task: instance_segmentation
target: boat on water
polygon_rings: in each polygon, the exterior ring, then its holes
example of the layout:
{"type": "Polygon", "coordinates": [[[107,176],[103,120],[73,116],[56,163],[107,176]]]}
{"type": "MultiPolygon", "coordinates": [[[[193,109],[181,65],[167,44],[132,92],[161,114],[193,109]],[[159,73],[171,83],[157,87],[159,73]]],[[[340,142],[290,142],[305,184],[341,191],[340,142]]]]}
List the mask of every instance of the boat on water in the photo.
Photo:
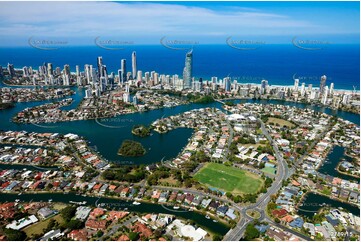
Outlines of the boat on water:
{"type": "Polygon", "coordinates": [[[213,222],[217,223],[218,221],[217,220],[213,220],[213,222]]]}
{"type": "Polygon", "coordinates": [[[21,191],[19,194],[18,192],[18,196],[22,195],[21,191]]]}
{"type": "Polygon", "coordinates": [[[125,211],[129,209],[128,208],[124,208],[125,211]]]}
{"type": "Polygon", "coordinates": [[[210,219],[210,218],[207,214],[205,217],[206,219],[210,219]]]}
{"type": "Polygon", "coordinates": [[[54,200],[51,199],[49,199],[48,202],[50,203],[54,200]]]}
{"type": "Polygon", "coordinates": [[[14,201],[18,203],[20,200],[21,199],[17,199],[14,201]]]}
{"type": "Polygon", "coordinates": [[[132,204],[136,205],[140,205],[142,203],[140,203],[136,201],[135,200],[132,204]]]}
{"type": "Polygon", "coordinates": [[[180,208],[179,206],[174,206],[173,209],[177,209],[176,210],[180,208]]]}
{"type": "Polygon", "coordinates": [[[74,204],[80,205],[84,205],[88,202],[85,201],[81,202],[69,201],[69,203],[74,204]]]}

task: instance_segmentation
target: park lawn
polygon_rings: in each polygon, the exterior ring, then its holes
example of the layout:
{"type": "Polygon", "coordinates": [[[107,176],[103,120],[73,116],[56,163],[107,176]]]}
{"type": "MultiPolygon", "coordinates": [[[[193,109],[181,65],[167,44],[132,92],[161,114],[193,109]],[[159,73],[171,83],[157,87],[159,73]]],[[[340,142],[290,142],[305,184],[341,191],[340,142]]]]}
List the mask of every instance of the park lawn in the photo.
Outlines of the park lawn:
{"type": "Polygon", "coordinates": [[[54,219],[60,224],[64,223],[64,219],[62,218],[61,214],[59,214],[39,222],[28,227],[27,227],[23,230],[29,238],[31,235],[44,234],[43,230],[46,229],[51,219],[54,219]]]}
{"type": "Polygon", "coordinates": [[[56,210],[60,211],[69,205],[66,204],[64,203],[54,203],[53,208],[56,210]]]}
{"type": "Polygon", "coordinates": [[[281,127],[285,126],[289,128],[294,128],[295,126],[294,124],[286,120],[272,117],[269,117],[267,123],[268,124],[272,123],[277,124],[277,122],[280,126],[281,127]]]}
{"type": "Polygon", "coordinates": [[[158,180],[160,181],[157,181],[161,184],[165,184],[168,183],[170,185],[177,185],[179,183],[178,180],[177,180],[172,176],[171,176],[167,178],[162,178],[158,180]]]}
{"type": "Polygon", "coordinates": [[[240,194],[255,193],[261,188],[263,183],[262,179],[255,175],[246,171],[234,167],[216,163],[209,163],[205,165],[195,174],[194,178],[199,181],[199,182],[221,190],[226,192],[230,192],[233,194],[240,194]]]}

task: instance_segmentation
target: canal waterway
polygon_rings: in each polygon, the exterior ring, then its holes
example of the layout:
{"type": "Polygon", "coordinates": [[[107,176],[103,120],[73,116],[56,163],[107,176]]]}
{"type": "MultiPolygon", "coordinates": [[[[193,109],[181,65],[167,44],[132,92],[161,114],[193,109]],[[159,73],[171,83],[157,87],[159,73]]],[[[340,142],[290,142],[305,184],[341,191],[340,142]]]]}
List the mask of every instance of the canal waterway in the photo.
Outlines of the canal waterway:
{"type": "Polygon", "coordinates": [[[14,201],[18,199],[21,201],[29,202],[31,201],[36,202],[41,201],[46,202],[51,199],[53,203],[54,202],[70,203],[70,201],[77,202],[81,202],[86,201],[86,206],[93,206],[105,208],[110,208],[116,210],[126,210],[130,212],[147,213],[159,213],[172,214],[178,217],[185,219],[190,220],[196,223],[197,225],[207,229],[216,234],[225,235],[230,228],[222,223],[218,222],[213,222],[213,220],[205,218],[205,216],[199,213],[185,210],[181,209],[177,210],[171,209],[173,207],[150,203],[142,203],[139,205],[135,205],[130,202],[125,201],[118,199],[105,198],[93,197],[86,197],[72,193],[65,194],[63,193],[49,193],[27,194],[23,194],[19,195],[15,194],[8,194],[4,193],[6,194],[1,194],[0,202],[10,201],[14,201]]]}
{"type": "Polygon", "coordinates": [[[340,146],[335,146],[328,155],[321,167],[318,170],[318,172],[335,177],[338,177],[345,180],[355,181],[355,182],[359,183],[359,179],[342,173],[338,172],[337,167],[339,163],[342,159],[347,159],[347,156],[345,156],[345,148],[340,146]]]}
{"type": "Polygon", "coordinates": [[[340,207],[346,210],[356,216],[360,216],[360,211],[359,207],[337,200],[332,199],[326,196],[317,194],[315,193],[308,193],[304,199],[299,207],[298,212],[298,214],[311,218],[315,214],[317,214],[320,209],[326,207],[324,206],[328,206],[334,208],[338,208],[340,207]]]}

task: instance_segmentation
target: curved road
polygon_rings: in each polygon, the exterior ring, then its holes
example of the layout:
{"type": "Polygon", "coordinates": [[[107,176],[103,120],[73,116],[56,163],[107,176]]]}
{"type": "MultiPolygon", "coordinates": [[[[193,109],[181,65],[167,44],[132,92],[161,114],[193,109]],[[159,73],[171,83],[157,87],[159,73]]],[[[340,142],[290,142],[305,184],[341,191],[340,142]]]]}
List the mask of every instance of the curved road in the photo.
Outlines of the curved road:
{"type": "Polygon", "coordinates": [[[265,220],[272,225],[280,228],[285,231],[295,234],[300,237],[306,240],[310,240],[310,238],[304,235],[294,231],[282,225],[276,223],[271,220],[264,211],[267,209],[267,205],[270,199],[270,195],[277,193],[282,186],[282,182],[289,177],[293,173],[289,170],[287,162],[283,158],[282,154],[279,150],[277,145],[274,143],[272,138],[265,127],[265,125],[259,118],[259,122],[261,123],[261,128],[263,133],[271,144],[272,144],[275,156],[278,162],[278,166],[276,178],[271,187],[264,194],[259,197],[257,202],[246,207],[242,208],[241,213],[242,218],[237,224],[237,226],[231,230],[225,235],[223,240],[228,241],[237,241],[241,239],[244,233],[247,225],[255,219],[247,215],[247,210],[251,209],[255,210],[259,212],[261,216],[258,220],[265,220]]]}

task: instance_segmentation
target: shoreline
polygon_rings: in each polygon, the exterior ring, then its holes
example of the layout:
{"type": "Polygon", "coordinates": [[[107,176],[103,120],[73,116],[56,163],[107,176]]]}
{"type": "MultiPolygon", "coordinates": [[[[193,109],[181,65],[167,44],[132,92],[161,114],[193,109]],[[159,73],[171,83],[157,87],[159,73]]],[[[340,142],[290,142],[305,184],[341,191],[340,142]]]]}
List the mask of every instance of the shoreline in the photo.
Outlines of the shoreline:
{"type": "MultiPolygon", "coordinates": [[[[191,212],[193,212],[197,213],[201,215],[206,215],[211,212],[208,211],[204,212],[202,210],[198,210],[195,206],[187,206],[183,204],[180,204],[176,202],[174,204],[167,202],[160,202],[138,198],[130,198],[118,196],[114,196],[98,195],[99,196],[90,195],[86,192],[81,194],[77,194],[76,192],[72,191],[38,191],[30,192],[28,191],[24,192],[20,191],[21,195],[44,194],[60,194],[80,196],[86,198],[98,198],[98,200],[102,198],[107,199],[112,199],[130,203],[129,206],[133,205],[132,202],[141,202],[147,204],[153,204],[161,206],[179,206],[179,207],[189,211],[191,208],[191,212]]],[[[224,223],[224,219],[219,218],[216,214],[211,214],[212,216],[216,218],[219,223],[221,223],[229,229],[231,228],[229,225],[224,223]]],[[[5,191],[4,194],[18,195],[20,193],[14,192],[9,192],[5,191]]],[[[70,201],[68,202],[64,202],[67,204],[71,204],[70,201]]],[[[53,202],[56,203],[65,203],[63,202],[53,202]]],[[[94,204],[95,208],[98,204],[94,204]]],[[[172,212],[179,212],[176,210],[172,212]]],[[[92,206],[90,204],[86,206],[92,206]]],[[[20,201],[21,203],[21,198],[20,201]]]]}
{"type": "MultiPolygon", "coordinates": [[[[67,87],[69,88],[73,87],[77,87],[80,88],[85,86],[79,86],[75,84],[73,85],[27,85],[11,84],[7,83],[4,81],[2,81],[3,84],[10,87],[44,87],[58,87],[63,88],[67,87]]],[[[343,93],[352,94],[354,90],[352,89],[343,89],[336,88],[335,87],[334,92],[339,93],[343,93]]],[[[276,84],[269,84],[270,87],[288,88],[293,88],[294,86],[295,85],[276,84]]],[[[250,85],[261,86],[261,84],[260,83],[252,82],[236,82],[240,85],[250,85]]],[[[360,94],[361,92],[360,90],[355,90],[356,94],[360,94]]],[[[312,87],[312,90],[317,89],[319,88],[317,87],[312,87]]],[[[209,80],[204,80],[207,81],[211,81],[209,80]]]]}
{"type": "MultiPolygon", "coordinates": [[[[94,117],[83,119],[61,120],[49,122],[23,122],[15,121],[13,120],[14,123],[23,124],[28,124],[33,123],[37,124],[54,123],[52,124],[63,122],[83,121],[88,120],[95,120],[99,122],[98,119],[109,118],[113,118],[119,116],[137,113],[146,112],[167,108],[171,108],[176,107],[183,105],[188,105],[193,103],[191,102],[190,102],[186,104],[181,104],[170,107],[160,107],[143,111],[136,110],[124,113],[121,113],[108,116],[94,117]]],[[[341,109],[335,109],[329,106],[327,106],[319,104],[308,103],[291,100],[286,100],[275,98],[271,98],[269,99],[255,99],[258,100],[263,100],[267,101],[271,100],[289,102],[300,104],[315,106],[319,107],[328,108],[331,110],[338,111],[346,112],[351,114],[360,115],[360,113],[356,113],[348,111],[345,111],[341,109]]],[[[220,99],[221,101],[224,100],[253,100],[252,98],[246,97],[232,97],[228,98],[220,99]]],[[[219,102],[215,100],[211,103],[219,102]]],[[[76,110],[79,108],[77,107],[72,110],[76,110]]],[[[63,107],[69,106],[72,105],[70,104],[63,107]]],[[[288,105],[286,104],[281,104],[286,106],[288,105]]]]}

